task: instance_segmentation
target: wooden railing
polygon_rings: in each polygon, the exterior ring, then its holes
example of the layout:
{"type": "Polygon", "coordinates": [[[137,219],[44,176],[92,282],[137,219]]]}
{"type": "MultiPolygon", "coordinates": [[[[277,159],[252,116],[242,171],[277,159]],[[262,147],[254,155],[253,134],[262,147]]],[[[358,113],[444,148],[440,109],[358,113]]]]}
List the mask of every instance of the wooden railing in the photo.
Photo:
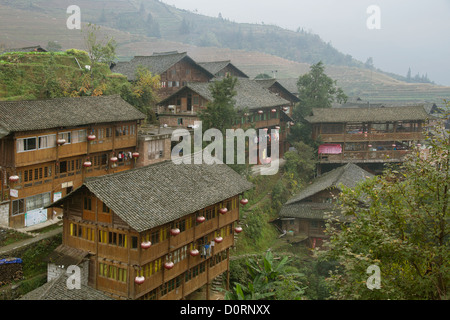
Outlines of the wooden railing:
{"type": "Polygon", "coordinates": [[[345,151],[340,154],[319,154],[319,161],[323,163],[329,163],[352,162],[389,162],[404,161],[405,156],[410,152],[407,150],[386,150],[382,151],[345,151]]]}
{"type": "Polygon", "coordinates": [[[422,140],[424,137],[422,132],[398,132],[396,133],[367,133],[345,134],[321,134],[320,137],[322,141],[327,143],[332,142],[351,142],[374,141],[387,141],[410,140],[422,140]]]}

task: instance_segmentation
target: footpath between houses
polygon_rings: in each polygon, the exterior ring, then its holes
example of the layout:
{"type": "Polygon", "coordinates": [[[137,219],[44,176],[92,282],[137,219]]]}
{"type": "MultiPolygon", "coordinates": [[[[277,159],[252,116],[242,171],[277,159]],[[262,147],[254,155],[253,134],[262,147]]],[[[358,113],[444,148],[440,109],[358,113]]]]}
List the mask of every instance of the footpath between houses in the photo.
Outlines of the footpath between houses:
{"type": "Polygon", "coordinates": [[[24,233],[33,236],[30,238],[26,239],[12,243],[6,246],[0,247],[0,258],[10,257],[15,252],[28,246],[35,243],[62,233],[62,227],[57,228],[53,230],[43,233],[31,233],[31,231],[41,229],[47,226],[55,224],[61,222],[61,220],[57,218],[38,225],[29,228],[17,229],[13,230],[24,233]]]}

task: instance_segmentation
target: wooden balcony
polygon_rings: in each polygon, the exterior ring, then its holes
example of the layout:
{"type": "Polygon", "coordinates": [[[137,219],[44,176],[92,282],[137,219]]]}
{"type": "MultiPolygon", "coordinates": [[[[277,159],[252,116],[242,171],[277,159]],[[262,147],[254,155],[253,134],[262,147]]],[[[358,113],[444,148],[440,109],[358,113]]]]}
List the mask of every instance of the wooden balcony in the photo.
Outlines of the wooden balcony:
{"type": "MultiPolygon", "coordinates": [[[[223,239],[222,243],[215,243],[211,256],[206,259],[200,256],[193,257],[189,255],[184,259],[175,263],[173,268],[169,270],[164,268],[156,273],[145,279],[144,283],[140,284],[133,283],[134,289],[134,297],[137,298],[169,281],[174,278],[183,274],[188,270],[206,260],[206,272],[200,274],[196,277],[183,284],[183,288],[180,287],[178,293],[169,294],[164,299],[172,300],[180,299],[184,296],[194,291],[207,283],[207,279],[211,280],[227,270],[228,265],[227,258],[213,266],[209,267],[209,258],[214,255],[232,246],[234,242],[234,236],[231,234],[223,239]],[[172,296],[175,294],[176,297],[172,296]]],[[[136,269],[132,274],[132,282],[137,275],[136,269]]]]}
{"type": "Polygon", "coordinates": [[[160,243],[154,244],[148,249],[139,248],[140,252],[140,261],[136,261],[136,263],[142,265],[166,254],[170,251],[173,251],[187,244],[195,242],[198,239],[213,232],[218,229],[230,224],[239,219],[239,209],[238,208],[229,211],[225,214],[219,214],[213,219],[208,220],[194,227],[182,232],[176,236],[170,236],[170,238],[160,243]]]}
{"type": "Polygon", "coordinates": [[[326,143],[351,142],[359,142],[382,141],[393,141],[424,140],[423,132],[397,132],[395,133],[369,133],[341,134],[320,134],[321,140],[326,143]]]}
{"type": "Polygon", "coordinates": [[[406,155],[410,152],[407,150],[386,150],[382,151],[345,151],[340,154],[319,154],[319,161],[322,163],[373,163],[396,162],[403,162],[406,155]]]}

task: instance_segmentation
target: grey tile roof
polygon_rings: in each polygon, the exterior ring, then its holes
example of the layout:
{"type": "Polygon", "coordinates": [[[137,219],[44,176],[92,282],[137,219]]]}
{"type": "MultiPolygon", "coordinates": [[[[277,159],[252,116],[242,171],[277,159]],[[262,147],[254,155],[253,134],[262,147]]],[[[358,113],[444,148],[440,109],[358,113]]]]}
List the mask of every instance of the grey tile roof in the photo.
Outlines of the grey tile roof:
{"type": "Polygon", "coordinates": [[[279,214],[280,217],[290,217],[310,219],[324,219],[325,214],[336,210],[335,205],[331,203],[302,202],[307,198],[322,191],[333,188],[339,189],[341,184],[349,188],[355,188],[359,183],[368,178],[373,178],[372,174],[364,170],[355,164],[349,163],[324,174],[316,179],[310,184],[286,202],[279,214]]]}
{"type": "Polygon", "coordinates": [[[287,201],[286,204],[291,204],[305,199],[319,192],[333,187],[338,188],[340,184],[344,185],[345,187],[352,188],[356,187],[359,183],[367,178],[371,178],[374,176],[365,170],[354,164],[350,163],[347,164],[328,172],[317,178],[309,185],[303,189],[297,194],[287,201]]]}
{"type": "Polygon", "coordinates": [[[212,165],[204,164],[174,164],[172,160],[140,168],[95,178],[88,178],[82,187],[51,205],[58,206],[62,204],[65,198],[69,197],[82,188],[87,188],[92,192],[126,223],[135,230],[141,232],[165,224],[236,195],[240,194],[252,188],[253,185],[225,164],[216,164],[212,165]]]}
{"type": "Polygon", "coordinates": [[[326,214],[332,212],[334,209],[334,205],[329,203],[312,203],[308,202],[306,203],[298,202],[300,203],[295,203],[283,206],[279,214],[280,218],[295,218],[310,219],[325,220],[326,214]]]}
{"type": "Polygon", "coordinates": [[[349,122],[356,122],[369,121],[374,122],[397,121],[404,121],[425,120],[430,118],[423,106],[406,106],[402,107],[387,107],[349,108],[314,108],[310,116],[304,118],[311,123],[326,123],[349,122]]]}
{"type": "Polygon", "coordinates": [[[230,60],[225,60],[227,61],[221,61],[203,62],[199,62],[198,64],[211,73],[215,75],[228,66],[232,68],[241,75],[240,76],[240,77],[249,78],[245,73],[238,68],[232,64],[230,60]]]}
{"type": "Polygon", "coordinates": [[[299,98],[284,86],[277,80],[275,79],[255,79],[255,81],[263,87],[263,88],[268,89],[272,87],[272,86],[276,87],[280,90],[284,91],[285,94],[289,96],[291,101],[294,102],[300,102],[299,98]]]}
{"type": "MultiPolygon", "coordinates": [[[[262,108],[275,107],[289,105],[289,101],[286,100],[265,89],[254,80],[242,78],[238,78],[237,84],[235,88],[237,94],[234,98],[236,103],[235,105],[238,110],[242,110],[246,108],[252,110],[262,108]]],[[[189,82],[186,86],[158,103],[159,104],[163,104],[171,98],[179,93],[183,90],[190,89],[209,101],[214,100],[209,88],[212,82],[205,83],[199,82],[189,82]]]]}
{"type": "Polygon", "coordinates": [[[71,265],[78,265],[87,255],[88,257],[89,252],[76,248],[67,246],[63,244],[57,247],[53,252],[49,254],[45,260],[46,261],[53,264],[66,266],[71,265]]]}
{"type": "Polygon", "coordinates": [[[195,61],[188,56],[186,52],[178,53],[180,52],[169,52],[165,53],[155,53],[150,56],[135,56],[131,61],[127,62],[120,62],[111,68],[111,72],[118,73],[126,75],[129,81],[136,81],[136,72],[138,67],[142,66],[149,69],[151,73],[155,75],[159,75],[165,72],[171,67],[177,63],[184,59],[195,65],[200,69],[201,69],[212,78],[215,76],[202,67],[198,65],[195,61]]]}
{"type": "Polygon", "coordinates": [[[113,95],[109,96],[64,98],[41,100],[13,101],[0,101],[0,131],[11,132],[37,130],[64,127],[69,127],[101,123],[138,120],[145,119],[145,115],[129,104],[118,95],[113,95]]]}
{"type": "Polygon", "coordinates": [[[18,48],[9,48],[4,50],[0,52],[0,54],[11,52],[26,52],[24,53],[33,52],[47,52],[47,50],[46,50],[39,45],[35,46],[26,47],[18,48]]]}
{"type": "Polygon", "coordinates": [[[68,273],[63,272],[59,277],[53,280],[46,283],[40,287],[24,295],[18,300],[114,300],[113,298],[106,295],[100,291],[93,288],[85,284],[81,283],[81,289],[70,289],[67,287],[68,273]]]}

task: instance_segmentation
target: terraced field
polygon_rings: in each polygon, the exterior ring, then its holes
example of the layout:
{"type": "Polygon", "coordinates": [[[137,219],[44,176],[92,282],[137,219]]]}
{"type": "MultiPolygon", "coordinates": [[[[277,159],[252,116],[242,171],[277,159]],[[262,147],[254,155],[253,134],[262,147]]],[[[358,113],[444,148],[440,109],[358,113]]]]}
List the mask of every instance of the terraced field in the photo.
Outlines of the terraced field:
{"type": "MultiPolygon", "coordinates": [[[[197,61],[229,60],[251,77],[264,73],[275,76],[279,79],[291,79],[294,85],[299,76],[309,71],[309,64],[296,62],[268,54],[223,48],[209,47],[198,47],[178,42],[159,39],[129,33],[106,27],[102,27],[98,36],[99,40],[105,36],[113,36],[118,43],[118,55],[120,60],[127,60],[136,55],[148,55],[154,52],[169,51],[185,51],[197,61]]],[[[46,46],[49,41],[58,41],[64,49],[74,48],[84,49],[83,34],[78,30],[69,30],[66,26],[66,20],[68,16],[63,9],[72,3],[68,0],[45,0],[46,5],[54,3],[44,10],[40,5],[44,1],[4,0],[0,6],[0,47],[19,47],[35,45],[46,46]],[[33,6],[33,11],[29,10],[29,6],[33,6]],[[8,6],[13,3],[14,7],[8,6]]],[[[329,66],[325,70],[344,90],[350,97],[356,97],[373,102],[412,103],[422,102],[442,104],[443,99],[450,99],[450,87],[427,84],[412,84],[399,81],[379,72],[353,67],[329,66]]],[[[175,28],[175,21],[180,19],[182,13],[171,7],[162,6],[154,14],[164,18],[160,28],[167,31],[171,28],[175,28]]],[[[82,12],[83,21],[98,18],[98,13],[104,8],[101,1],[80,0],[76,3],[82,8],[91,8],[82,12]]],[[[106,12],[111,8],[128,10],[139,8],[139,1],[126,1],[114,0],[109,2],[106,12]]],[[[0,94],[3,90],[0,85],[0,94]]]]}

